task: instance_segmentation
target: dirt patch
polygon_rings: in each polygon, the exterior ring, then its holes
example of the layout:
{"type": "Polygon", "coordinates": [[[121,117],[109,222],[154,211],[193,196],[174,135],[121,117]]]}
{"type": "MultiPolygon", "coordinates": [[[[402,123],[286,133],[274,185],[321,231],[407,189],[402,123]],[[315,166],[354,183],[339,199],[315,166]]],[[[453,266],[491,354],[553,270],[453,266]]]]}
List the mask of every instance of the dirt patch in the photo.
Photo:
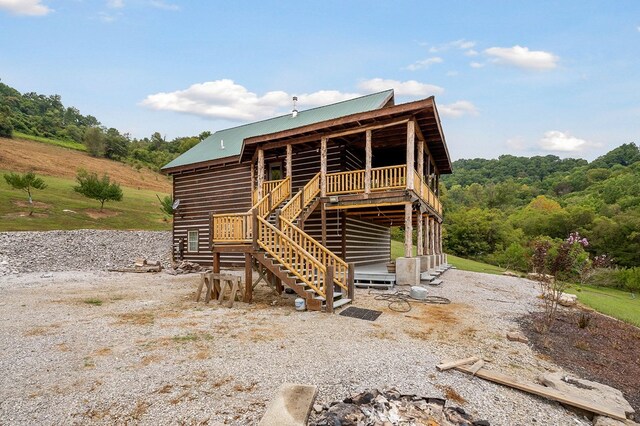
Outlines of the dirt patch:
{"type": "Polygon", "coordinates": [[[29,204],[28,201],[18,200],[13,200],[12,203],[13,204],[18,207],[24,208],[28,208],[30,207],[42,209],[47,209],[52,207],[52,205],[47,203],[37,201],[33,201],[32,205],[29,204]]]}
{"type": "Polygon", "coordinates": [[[111,210],[104,209],[101,211],[98,209],[86,209],[82,211],[85,213],[85,214],[93,219],[97,219],[108,218],[117,216],[121,213],[120,212],[111,210]]]}
{"type": "Polygon", "coordinates": [[[544,337],[535,331],[535,324],[541,314],[537,313],[524,317],[519,322],[535,349],[562,367],[585,379],[603,383],[622,391],[637,413],[640,413],[640,389],[637,384],[640,373],[640,329],[633,326],[597,313],[578,309],[567,312],[562,312],[549,333],[546,342],[544,337]],[[589,325],[584,328],[578,327],[581,313],[589,315],[589,325]]]}
{"type": "Polygon", "coordinates": [[[24,212],[15,212],[9,213],[4,215],[4,217],[11,218],[19,217],[36,218],[42,218],[50,216],[46,213],[43,213],[35,212],[31,214],[27,211],[22,211],[24,212]]]}
{"type": "Polygon", "coordinates": [[[128,165],[110,160],[92,157],[82,152],[37,142],[23,140],[0,138],[0,169],[22,172],[32,171],[39,175],[56,176],[75,179],[77,168],[83,168],[90,172],[102,173],[107,172],[113,181],[130,188],[155,190],[165,193],[171,193],[171,182],[167,177],[147,169],[136,170],[128,165]]]}
{"type": "Polygon", "coordinates": [[[140,325],[145,326],[154,324],[155,318],[155,314],[152,312],[142,311],[144,312],[129,312],[118,315],[119,320],[117,324],[125,324],[140,325]]]}

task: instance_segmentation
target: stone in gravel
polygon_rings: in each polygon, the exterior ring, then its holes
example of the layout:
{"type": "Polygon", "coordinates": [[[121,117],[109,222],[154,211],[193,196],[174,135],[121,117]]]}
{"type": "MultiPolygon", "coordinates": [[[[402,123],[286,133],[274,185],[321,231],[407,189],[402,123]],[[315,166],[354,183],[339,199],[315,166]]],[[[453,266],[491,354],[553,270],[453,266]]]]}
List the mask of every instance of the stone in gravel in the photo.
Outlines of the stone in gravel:
{"type": "Polygon", "coordinates": [[[612,387],[600,383],[577,378],[564,375],[561,371],[557,373],[549,373],[541,375],[539,379],[542,384],[560,391],[581,397],[585,399],[609,406],[615,407],[629,415],[633,414],[634,410],[625,398],[622,392],[612,387]]]}
{"type": "Polygon", "coordinates": [[[561,294],[558,299],[558,303],[563,306],[568,307],[570,307],[576,305],[577,301],[577,296],[572,294],[562,293],[561,294]]]}
{"type": "Polygon", "coordinates": [[[502,273],[502,275],[512,277],[517,277],[519,276],[515,273],[510,271],[506,271],[502,273]]]}
{"type": "Polygon", "coordinates": [[[512,331],[510,331],[506,333],[507,340],[524,343],[528,343],[529,341],[527,337],[522,334],[523,333],[512,331]]]}

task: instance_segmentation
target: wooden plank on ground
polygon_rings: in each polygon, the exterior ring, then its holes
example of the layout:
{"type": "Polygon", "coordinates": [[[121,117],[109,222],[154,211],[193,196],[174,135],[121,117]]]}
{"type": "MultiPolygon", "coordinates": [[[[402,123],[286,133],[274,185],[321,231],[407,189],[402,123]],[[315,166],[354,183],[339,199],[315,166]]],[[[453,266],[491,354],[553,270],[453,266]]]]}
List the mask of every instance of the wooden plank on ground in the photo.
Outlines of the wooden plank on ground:
{"type": "MultiPolygon", "coordinates": [[[[494,371],[481,368],[474,374],[478,377],[497,383],[547,398],[591,412],[623,421],[627,419],[624,411],[592,401],[587,400],[578,396],[559,391],[555,389],[533,383],[524,382],[515,377],[494,371]]],[[[473,374],[473,370],[469,367],[464,365],[459,365],[454,368],[460,371],[473,374]]]]}
{"type": "Polygon", "coordinates": [[[442,363],[436,366],[437,370],[442,371],[443,371],[459,366],[467,364],[471,364],[476,362],[480,360],[478,357],[475,356],[467,358],[458,360],[450,362],[442,363]]]}
{"type": "Polygon", "coordinates": [[[474,376],[484,365],[484,360],[480,359],[472,365],[469,369],[474,376]]]}

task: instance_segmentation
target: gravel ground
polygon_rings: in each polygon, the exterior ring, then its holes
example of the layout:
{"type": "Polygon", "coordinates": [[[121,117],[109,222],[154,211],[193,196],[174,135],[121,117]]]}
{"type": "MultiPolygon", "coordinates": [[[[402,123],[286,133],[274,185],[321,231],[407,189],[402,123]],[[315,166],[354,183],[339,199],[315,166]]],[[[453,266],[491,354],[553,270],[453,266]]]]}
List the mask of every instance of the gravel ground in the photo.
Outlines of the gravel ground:
{"type": "MultiPolygon", "coordinates": [[[[285,381],[319,385],[318,403],[333,401],[365,389],[395,387],[402,392],[437,397],[458,395],[461,399],[453,403],[471,412],[475,419],[488,419],[492,425],[571,425],[590,424],[556,403],[454,371],[436,372],[437,362],[477,355],[491,360],[486,367],[532,380],[544,371],[558,371],[558,367],[540,357],[527,345],[505,340],[505,331],[519,329],[515,319],[537,307],[535,283],[522,279],[451,270],[443,274],[444,284],[430,293],[451,298],[451,305],[414,305],[410,313],[393,312],[366,289],[357,289],[355,305],[384,311],[377,321],[371,322],[315,312],[295,312],[292,298],[273,295],[267,287],[258,286],[253,304],[236,303],[232,309],[193,302],[198,277],[161,274],[129,274],[98,272],[67,272],[11,274],[0,279],[0,424],[233,424],[255,424],[279,385],[285,381]]],[[[97,264],[125,260],[115,256],[96,259],[97,264]]],[[[7,235],[0,234],[1,251],[7,255],[7,235]]],[[[20,270],[17,262],[10,258],[11,267],[20,270]]],[[[56,264],[46,271],[64,267],[56,264]]],[[[169,235],[157,234],[158,241],[169,235]]]]}
{"type": "Polygon", "coordinates": [[[92,271],[126,266],[132,264],[136,257],[145,257],[151,260],[161,260],[164,266],[168,266],[171,253],[171,233],[164,231],[73,230],[73,231],[24,232],[0,232],[0,277],[23,272],[42,272],[75,270],[92,271]]]}

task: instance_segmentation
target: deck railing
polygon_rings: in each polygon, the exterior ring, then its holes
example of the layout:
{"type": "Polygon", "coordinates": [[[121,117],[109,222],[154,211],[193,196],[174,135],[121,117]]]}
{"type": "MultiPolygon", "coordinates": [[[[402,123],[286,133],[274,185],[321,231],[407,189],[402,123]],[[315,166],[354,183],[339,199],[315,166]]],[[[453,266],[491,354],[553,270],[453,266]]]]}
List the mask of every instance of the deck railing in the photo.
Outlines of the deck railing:
{"type": "Polygon", "coordinates": [[[235,243],[249,242],[252,239],[251,212],[246,213],[230,214],[211,214],[211,220],[212,240],[216,242],[235,243]]]}
{"type": "Polygon", "coordinates": [[[270,255],[304,283],[322,297],[326,298],[327,271],[327,267],[286,234],[272,225],[262,217],[257,216],[257,230],[256,243],[270,255]]]}
{"type": "Polygon", "coordinates": [[[312,179],[285,204],[281,210],[280,217],[284,217],[286,220],[291,221],[295,220],[304,209],[308,205],[313,201],[320,192],[320,173],[317,173],[312,179]]]}
{"type": "MultiPolygon", "coordinates": [[[[342,172],[327,174],[327,195],[334,195],[352,193],[361,193],[365,191],[365,170],[356,170],[354,171],[342,172]]],[[[406,187],[406,166],[402,165],[390,166],[371,169],[371,191],[378,191],[396,189],[401,189],[406,187]]]]}
{"type": "Polygon", "coordinates": [[[348,281],[349,265],[343,260],[325,247],[312,237],[307,234],[281,215],[280,218],[280,229],[284,234],[301,247],[314,258],[326,267],[334,266],[334,283],[348,292],[348,281]]]}
{"type": "Polygon", "coordinates": [[[413,170],[414,178],[414,189],[427,204],[431,206],[438,214],[442,215],[442,207],[441,203],[439,199],[423,178],[421,178],[416,170],[413,170]]]}
{"type": "Polygon", "coordinates": [[[251,218],[253,210],[257,210],[258,217],[265,218],[290,195],[291,185],[291,177],[278,181],[271,181],[268,183],[277,182],[268,193],[259,200],[247,213],[225,214],[212,214],[211,219],[212,241],[219,243],[244,243],[252,241],[252,220],[251,218]]]}

